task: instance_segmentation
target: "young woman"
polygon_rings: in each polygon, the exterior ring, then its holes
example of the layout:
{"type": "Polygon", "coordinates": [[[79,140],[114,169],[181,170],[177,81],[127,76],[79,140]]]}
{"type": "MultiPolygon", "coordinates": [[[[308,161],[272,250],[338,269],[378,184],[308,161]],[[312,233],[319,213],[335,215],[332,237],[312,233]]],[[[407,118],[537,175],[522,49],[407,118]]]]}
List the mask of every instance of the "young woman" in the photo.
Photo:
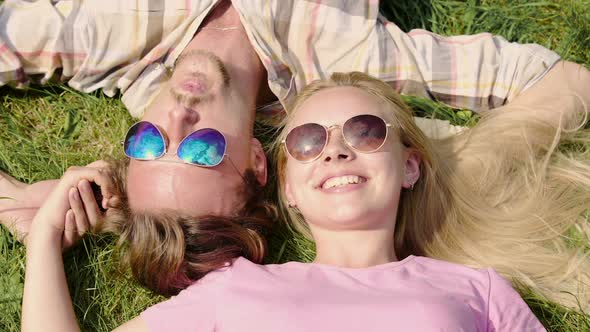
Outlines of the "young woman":
{"type": "MultiPolygon", "coordinates": [[[[581,215],[590,209],[590,131],[583,128],[588,120],[588,106],[578,103],[579,113],[562,113],[553,108],[532,110],[527,108],[509,107],[484,113],[474,128],[442,140],[429,140],[414,125],[410,112],[398,95],[381,82],[360,73],[333,74],[330,80],[310,84],[298,97],[279,140],[282,144],[275,156],[279,176],[279,191],[282,214],[295,228],[315,241],[317,248],[316,261],[322,261],[322,253],[326,252],[325,262],[335,261],[337,265],[355,265],[354,259],[363,247],[382,256],[361,255],[355,264],[366,265],[420,255],[477,268],[492,267],[517,285],[526,287],[552,300],[572,308],[588,308],[590,304],[590,263],[584,249],[590,239],[589,222],[581,215]],[[348,245],[347,230],[360,228],[367,239],[354,245],[348,245]],[[379,223],[371,225],[365,215],[374,215],[379,223]],[[374,116],[382,117],[386,131],[374,116]],[[558,149],[559,144],[567,146],[567,151],[558,149]],[[381,157],[384,170],[377,168],[381,157]],[[379,242],[375,233],[387,241],[379,242]],[[361,114],[371,114],[365,120],[361,114]]],[[[561,102],[575,104],[577,96],[566,96],[561,102]]]]}
{"type": "MultiPolygon", "coordinates": [[[[359,73],[333,75],[331,80],[318,82],[305,89],[295,103],[282,135],[277,159],[281,200],[295,226],[311,235],[317,246],[316,262],[261,266],[239,257],[194,283],[170,300],[148,309],[139,317],[118,328],[122,331],[186,330],[191,331],[292,331],[325,330],[351,331],[408,330],[518,331],[545,330],[508,282],[491,269],[474,269],[444,261],[454,261],[477,267],[490,265],[518,280],[547,296],[567,304],[566,297],[554,296],[568,285],[580,285],[587,270],[583,256],[564,244],[559,236],[573,225],[581,226],[579,233],[585,235],[579,215],[589,205],[590,165],[583,158],[588,152],[582,149],[570,156],[555,150],[557,139],[578,142],[588,141],[588,131],[561,132],[557,127],[572,128],[575,118],[560,123],[531,119],[527,122],[518,110],[486,116],[470,133],[431,143],[415,125],[408,110],[388,85],[359,73]],[[551,267],[538,261],[526,263],[532,256],[550,260],[551,267]],[[500,143],[493,144],[487,135],[497,132],[500,143]],[[539,251],[534,256],[527,251],[531,247],[539,251]],[[433,153],[434,143],[442,150],[433,153]],[[544,272],[545,280],[534,273],[544,272]]],[[[23,330],[48,330],[48,322],[57,322],[56,331],[78,329],[68,294],[59,243],[68,223],[85,222],[85,206],[96,203],[82,190],[88,180],[98,183],[108,201],[114,191],[105,172],[92,168],[70,169],[35,218],[29,237],[23,313],[23,330]]],[[[582,304],[587,305],[587,294],[583,289],[577,293],[582,304]]],[[[191,257],[184,257],[184,264],[192,263],[191,257]]]]}

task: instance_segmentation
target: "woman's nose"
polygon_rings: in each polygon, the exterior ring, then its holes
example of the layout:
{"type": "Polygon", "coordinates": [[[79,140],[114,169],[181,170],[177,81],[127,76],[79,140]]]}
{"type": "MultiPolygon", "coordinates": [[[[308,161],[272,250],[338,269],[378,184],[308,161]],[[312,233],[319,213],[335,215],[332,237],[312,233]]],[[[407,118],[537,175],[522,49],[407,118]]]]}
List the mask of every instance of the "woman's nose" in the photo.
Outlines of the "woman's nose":
{"type": "Polygon", "coordinates": [[[330,130],[328,137],[328,142],[324,150],[323,155],[323,161],[325,162],[348,161],[352,160],[356,157],[355,153],[345,141],[342,135],[340,128],[334,130],[330,130]]]}

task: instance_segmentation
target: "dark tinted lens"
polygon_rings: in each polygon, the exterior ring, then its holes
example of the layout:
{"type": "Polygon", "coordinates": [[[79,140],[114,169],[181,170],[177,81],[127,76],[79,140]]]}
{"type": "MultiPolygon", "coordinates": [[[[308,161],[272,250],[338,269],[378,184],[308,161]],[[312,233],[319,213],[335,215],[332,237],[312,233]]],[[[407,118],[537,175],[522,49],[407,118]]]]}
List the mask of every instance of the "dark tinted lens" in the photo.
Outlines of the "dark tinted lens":
{"type": "Polygon", "coordinates": [[[314,159],[322,152],[327,140],[327,133],[324,127],[318,124],[310,123],[293,128],[286,137],[286,147],[290,155],[294,158],[300,161],[308,161],[314,159]]]}
{"type": "Polygon", "coordinates": [[[368,152],[378,150],[385,141],[387,132],[387,128],[384,120],[377,116],[373,115],[360,115],[351,118],[345,122],[342,129],[344,138],[351,146],[360,151],[368,152]]]}
{"type": "Polygon", "coordinates": [[[185,138],[178,147],[177,153],[180,159],[186,162],[202,166],[217,166],[223,159],[226,148],[226,142],[224,136],[217,130],[209,128],[205,128],[194,132],[185,138]]]}
{"type": "Polygon", "coordinates": [[[155,126],[149,122],[143,121],[137,123],[130,128],[126,136],[124,143],[124,151],[127,156],[131,158],[146,160],[153,160],[162,156],[165,152],[165,143],[161,134],[155,126]]]}

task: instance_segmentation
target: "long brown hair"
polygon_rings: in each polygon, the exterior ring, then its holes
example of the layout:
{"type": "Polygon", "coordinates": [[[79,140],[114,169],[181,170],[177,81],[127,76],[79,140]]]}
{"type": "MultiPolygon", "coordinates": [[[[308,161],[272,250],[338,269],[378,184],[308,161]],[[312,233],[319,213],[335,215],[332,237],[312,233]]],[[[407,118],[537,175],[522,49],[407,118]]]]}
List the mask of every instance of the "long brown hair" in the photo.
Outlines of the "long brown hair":
{"type": "Polygon", "coordinates": [[[105,219],[101,222],[99,231],[119,234],[118,244],[124,265],[129,266],[133,275],[142,285],[159,294],[167,296],[174,295],[211,271],[223,267],[235,258],[242,256],[256,263],[262,263],[267,251],[266,237],[270,231],[276,217],[274,206],[267,202],[262,196],[262,188],[252,170],[247,170],[244,175],[242,194],[246,203],[244,207],[233,216],[219,216],[211,215],[196,217],[180,214],[171,210],[153,213],[132,211],[129,206],[126,194],[126,179],[128,159],[110,162],[114,183],[121,203],[110,209],[105,219]]]}
{"type": "MultiPolygon", "coordinates": [[[[587,120],[587,109],[580,107],[580,117],[563,117],[559,123],[553,123],[530,113],[553,112],[557,110],[511,108],[507,107],[483,113],[479,123],[473,128],[444,140],[433,140],[426,138],[413,121],[411,111],[396,92],[387,84],[360,72],[347,73],[335,73],[328,79],[311,83],[298,95],[285,121],[286,126],[303,102],[319,91],[330,88],[344,86],[356,87],[375,96],[391,109],[391,120],[402,142],[421,154],[420,178],[411,191],[405,189],[401,195],[394,234],[396,258],[401,259],[411,254],[427,256],[478,268],[491,266],[517,286],[524,286],[549,299],[569,307],[587,309],[590,305],[590,261],[584,249],[590,239],[590,226],[582,214],[590,209],[590,130],[582,128],[587,120]],[[571,147],[566,151],[558,149],[561,144],[571,147]],[[578,236],[577,241],[571,234],[578,236]]],[[[281,142],[287,133],[284,129],[275,142],[274,153],[277,164],[278,188],[281,215],[292,223],[296,229],[311,238],[311,233],[302,215],[295,209],[289,209],[284,192],[286,155],[281,142]]]]}

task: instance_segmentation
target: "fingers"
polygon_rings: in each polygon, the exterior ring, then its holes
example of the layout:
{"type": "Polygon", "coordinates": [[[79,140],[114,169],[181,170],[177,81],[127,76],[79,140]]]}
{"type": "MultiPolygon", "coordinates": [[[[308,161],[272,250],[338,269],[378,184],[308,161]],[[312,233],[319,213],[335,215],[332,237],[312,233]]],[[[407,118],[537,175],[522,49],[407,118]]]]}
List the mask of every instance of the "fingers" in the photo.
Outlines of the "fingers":
{"type": "MultiPolygon", "coordinates": [[[[74,230],[79,236],[88,230],[92,224],[96,223],[101,215],[98,211],[98,206],[90,187],[90,183],[96,184],[100,187],[101,195],[108,200],[112,198],[113,187],[112,178],[108,170],[102,168],[86,167],[70,167],[48,197],[40,208],[32,223],[32,228],[38,229],[43,228],[45,229],[36,233],[48,236],[57,232],[62,234],[65,241],[69,243],[76,238],[70,233],[74,230]],[[66,230],[64,226],[73,226],[67,229],[68,234],[62,233],[66,230]],[[81,180],[85,180],[79,186],[78,185],[81,180]],[[75,192],[70,190],[75,187],[75,192]],[[68,212],[68,218],[65,217],[68,212]]],[[[96,163],[92,165],[100,166],[102,163],[96,163]]]]}
{"type": "Polygon", "coordinates": [[[107,202],[113,195],[114,191],[111,174],[107,166],[109,165],[103,161],[97,161],[90,164],[93,167],[70,167],[64,176],[64,178],[70,179],[66,182],[71,186],[76,186],[79,181],[83,179],[87,180],[88,182],[92,182],[99,186],[103,199],[100,203],[102,207],[106,209],[107,202]]]}
{"type": "Polygon", "coordinates": [[[73,210],[67,210],[65,217],[64,230],[62,240],[62,248],[65,249],[69,248],[76,244],[80,239],[76,226],[75,214],[74,214],[73,210]]]}
{"type": "Polygon", "coordinates": [[[79,242],[86,232],[97,223],[100,213],[89,183],[87,180],[81,180],[76,187],[69,188],[68,197],[70,208],[65,215],[64,230],[62,242],[63,249],[67,249],[79,242]]]}
{"type": "MultiPolygon", "coordinates": [[[[97,200],[94,194],[90,184],[87,180],[83,179],[78,182],[77,188],[82,200],[83,205],[83,209],[85,212],[84,219],[89,227],[93,227],[96,225],[101,215],[100,209],[97,204],[97,200]]],[[[78,217],[78,215],[75,216],[78,217]]]]}
{"type": "Polygon", "coordinates": [[[97,160],[85,166],[88,167],[99,168],[103,169],[107,169],[109,166],[109,165],[106,161],[102,160],[97,160]]]}
{"type": "Polygon", "coordinates": [[[100,186],[104,198],[110,199],[111,195],[106,196],[105,193],[112,193],[112,184],[110,170],[109,165],[106,161],[102,160],[98,160],[91,163],[86,166],[88,168],[94,168],[98,170],[99,174],[101,174],[99,181],[93,181],[100,186]]]}
{"type": "Polygon", "coordinates": [[[95,182],[100,188],[101,193],[103,198],[102,203],[102,207],[106,209],[105,199],[108,201],[113,195],[114,191],[111,173],[104,169],[98,169],[98,173],[93,182],[95,182]]]}
{"type": "Polygon", "coordinates": [[[74,224],[75,230],[81,238],[90,227],[89,222],[87,217],[87,213],[85,210],[85,205],[82,198],[80,196],[80,191],[76,188],[71,188],[69,194],[70,205],[70,209],[66,214],[66,223],[68,222],[67,218],[67,214],[72,211],[74,220],[74,224]]]}

